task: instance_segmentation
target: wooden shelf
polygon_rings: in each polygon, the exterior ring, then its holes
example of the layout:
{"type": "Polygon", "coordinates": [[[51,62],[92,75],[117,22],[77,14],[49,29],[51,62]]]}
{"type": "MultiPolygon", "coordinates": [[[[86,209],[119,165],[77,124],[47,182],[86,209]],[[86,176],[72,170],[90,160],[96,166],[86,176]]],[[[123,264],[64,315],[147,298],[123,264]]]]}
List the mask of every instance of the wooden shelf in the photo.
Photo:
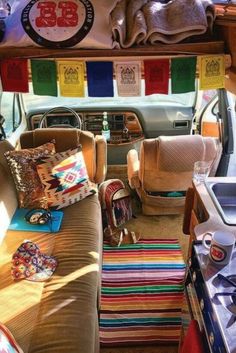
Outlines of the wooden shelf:
{"type": "Polygon", "coordinates": [[[218,26],[219,26],[236,27],[236,16],[232,17],[234,16],[226,16],[226,15],[222,17],[218,17],[215,22],[215,25],[218,26]]]}
{"type": "Polygon", "coordinates": [[[215,5],[216,15],[215,25],[227,23],[227,26],[234,24],[235,26],[236,18],[236,4],[231,4],[230,2],[227,4],[219,4],[215,5]]]}
{"type": "Polygon", "coordinates": [[[223,41],[207,41],[205,42],[188,43],[168,44],[159,44],[156,46],[146,46],[134,47],[126,49],[52,49],[37,47],[18,47],[0,48],[0,59],[9,58],[73,58],[77,57],[81,58],[122,57],[134,57],[173,55],[181,54],[183,55],[220,54],[224,54],[225,50],[224,43],[223,41]]]}

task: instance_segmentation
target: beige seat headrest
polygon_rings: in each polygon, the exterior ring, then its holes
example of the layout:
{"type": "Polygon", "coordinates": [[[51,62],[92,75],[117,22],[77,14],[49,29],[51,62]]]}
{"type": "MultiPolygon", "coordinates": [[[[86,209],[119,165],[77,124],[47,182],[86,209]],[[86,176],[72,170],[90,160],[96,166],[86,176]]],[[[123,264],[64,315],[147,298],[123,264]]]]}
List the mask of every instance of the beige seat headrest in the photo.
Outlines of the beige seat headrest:
{"type": "Polygon", "coordinates": [[[197,160],[204,160],[205,154],[205,147],[202,136],[198,135],[183,135],[179,136],[162,136],[158,137],[159,143],[157,154],[157,162],[158,170],[162,171],[177,172],[185,172],[189,171],[193,169],[194,162],[197,160]]]}
{"type": "Polygon", "coordinates": [[[41,145],[49,141],[54,140],[55,140],[55,143],[57,152],[61,152],[66,150],[71,149],[78,147],[79,133],[78,135],[79,130],[75,129],[63,129],[57,128],[49,129],[51,128],[47,129],[37,129],[33,131],[33,141],[34,147],[40,146],[41,145]]]}

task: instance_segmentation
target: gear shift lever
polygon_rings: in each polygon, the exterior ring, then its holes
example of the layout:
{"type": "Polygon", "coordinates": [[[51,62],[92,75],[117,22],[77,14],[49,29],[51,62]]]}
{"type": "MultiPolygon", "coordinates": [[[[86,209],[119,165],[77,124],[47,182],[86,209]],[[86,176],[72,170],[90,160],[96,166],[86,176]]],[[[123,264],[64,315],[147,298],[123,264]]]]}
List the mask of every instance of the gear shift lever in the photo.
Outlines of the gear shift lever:
{"type": "Polygon", "coordinates": [[[128,128],[125,126],[122,132],[122,139],[129,141],[128,140],[130,139],[129,132],[128,128]]]}

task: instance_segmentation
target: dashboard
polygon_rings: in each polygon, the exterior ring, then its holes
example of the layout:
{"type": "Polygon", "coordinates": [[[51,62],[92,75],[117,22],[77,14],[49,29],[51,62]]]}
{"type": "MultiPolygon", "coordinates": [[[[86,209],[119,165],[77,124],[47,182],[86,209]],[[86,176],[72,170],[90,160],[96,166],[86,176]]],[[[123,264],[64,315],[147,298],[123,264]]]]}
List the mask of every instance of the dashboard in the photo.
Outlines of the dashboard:
{"type": "MultiPolygon", "coordinates": [[[[130,111],[125,111],[109,111],[107,115],[108,122],[111,133],[111,138],[109,142],[111,144],[121,143],[125,143],[135,139],[142,139],[144,135],[142,127],[137,116],[134,112],[130,111]],[[123,131],[127,131],[126,135],[123,131]]],[[[80,118],[82,123],[82,130],[91,131],[94,135],[101,134],[103,117],[103,111],[86,111],[76,110],[76,112],[80,118]]],[[[64,111],[57,110],[59,111],[52,113],[47,116],[44,127],[48,127],[64,125],[69,125],[76,128],[77,123],[76,119],[72,113],[64,111]]],[[[29,128],[32,130],[38,128],[40,121],[42,117],[42,114],[35,114],[30,117],[29,122],[29,128]]]]}
{"type": "MultiPolygon", "coordinates": [[[[178,106],[168,106],[164,105],[160,106],[149,104],[145,105],[141,100],[139,104],[135,104],[116,105],[114,102],[112,106],[105,103],[104,106],[95,107],[94,105],[88,104],[83,107],[72,107],[80,118],[82,123],[81,130],[89,131],[95,135],[100,135],[102,130],[103,113],[107,111],[107,116],[111,137],[107,144],[107,152],[108,164],[121,165],[127,163],[127,154],[130,149],[135,149],[139,151],[141,142],[145,138],[154,138],[163,135],[179,135],[190,134],[193,116],[193,111],[191,107],[178,106]]],[[[76,128],[77,122],[75,117],[71,112],[59,109],[48,114],[45,122],[44,127],[61,126],[69,125],[76,128]]],[[[38,128],[41,119],[45,112],[52,108],[51,106],[46,109],[38,105],[27,114],[27,119],[28,129],[31,130],[38,128]]]]}

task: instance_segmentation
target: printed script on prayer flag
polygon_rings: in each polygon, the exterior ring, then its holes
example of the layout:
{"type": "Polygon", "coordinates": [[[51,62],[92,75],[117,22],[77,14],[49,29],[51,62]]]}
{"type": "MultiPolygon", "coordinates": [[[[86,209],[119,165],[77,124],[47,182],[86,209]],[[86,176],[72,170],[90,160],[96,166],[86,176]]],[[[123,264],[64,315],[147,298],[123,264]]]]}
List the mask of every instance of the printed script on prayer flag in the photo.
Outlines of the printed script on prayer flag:
{"type": "Polygon", "coordinates": [[[200,83],[199,83],[201,91],[202,90],[217,89],[226,87],[225,86],[225,60],[224,56],[220,55],[222,56],[202,56],[198,58],[199,66],[199,79],[200,83]]]}
{"type": "Polygon", "coordinates": [[[85,93],[84,82],[84,63],[80,61],[58,61],[58,68],[59,82],[60,92],[61,96],[70,97],[84,97],[85,93]]]}
{"type": "Polygon", "coordinates": [[[141,62],[116,62],[115,65],[115,70],[117,86],[118,95],[120,96],[127,97],[140,96],[141,94],[141,62]]]}

